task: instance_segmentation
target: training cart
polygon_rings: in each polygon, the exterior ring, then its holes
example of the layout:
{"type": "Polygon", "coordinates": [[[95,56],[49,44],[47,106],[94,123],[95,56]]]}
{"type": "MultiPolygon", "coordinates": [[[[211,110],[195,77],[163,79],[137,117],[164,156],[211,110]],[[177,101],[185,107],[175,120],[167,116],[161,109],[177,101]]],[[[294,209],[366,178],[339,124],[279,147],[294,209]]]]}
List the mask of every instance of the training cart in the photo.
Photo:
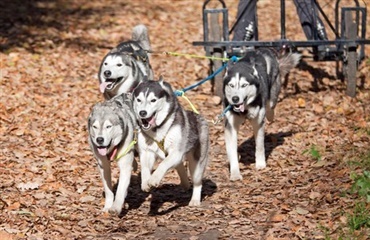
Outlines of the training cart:
{"type": "MultiPolygon", "coordinates": [[[[312,57],[314,61],[335,61],[337,77],[346,80],[346,94],[352,97],[356,95],[356,75],[358,66],[365,57],[365,44],[370,44],[370,39],[366,39],[366,21],[367,17],[366,4],[364,0],[345,1],[350,3],[349,7],[340,0],[330,0],[330,3],[335,3],[332,8],[334,11],[334,24],[323,10],[318,1],[312,0],[312,4],[318,6],[313,15],[314,23],[318,15],[325,22],[328,27],[327,31],[331,31],[335,35],[335,40],[320,40],[317,28],[312,28],[314,40],[294,41],[287,39],[286,34],[286,13],[285,0],[280,0],[280,15],[281,39],[273,41],[258,40],[258,23],[254,24],[254,33],[256,33],[253,41],[230,41],[229,37],[232,33],[236,24],[239,19],[237,19],[233,26],[229,29],[227,6],[223,0],[206,0],[203,5],[203,21],[204,37],[203,41],[193,42],[193,46],[204,46],[206,55],[210,57],[210,72],[213,73],[226,63],[228,58],[232,56],[239,55],[251,48],[266,47],[272,47],[280,49],[287,49],[300,52],[304,49],[310,48],[308,57],[312,57]],[[211,1],[218,2],[218,8],[212,8],[209,7],[211,1]],[[320,48],[320,46],[329,46],[329,48],[320,48]]],[[[213,87],[215,95],[222,96],[222,89],[224,70],[213,77],[213,87]]]]}

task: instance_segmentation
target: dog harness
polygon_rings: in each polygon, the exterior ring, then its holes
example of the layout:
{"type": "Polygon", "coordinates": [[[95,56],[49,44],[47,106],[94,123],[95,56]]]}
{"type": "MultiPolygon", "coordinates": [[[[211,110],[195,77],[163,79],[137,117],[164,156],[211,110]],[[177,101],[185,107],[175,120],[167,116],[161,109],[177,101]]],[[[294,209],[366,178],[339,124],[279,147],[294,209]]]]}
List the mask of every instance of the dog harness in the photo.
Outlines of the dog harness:
{"type": "Polygon", "coordinates": [[[165,139],[161,140],[162,141],[158,141],[154,139],[153,138],[154,143],[155,141],[159,149],[163,151],[166,157],[168,154],[168,153],[164,148],[164,143],[165,139]]]}
{"type": "Polygon", "coordinates": [[[126,155],[133,147],[137,142],[137,130],[134,130],[134,138],[124,151],[122,154],[118,155],[115,159],[115,161],[117,161],[122,157],[126,155]]]}

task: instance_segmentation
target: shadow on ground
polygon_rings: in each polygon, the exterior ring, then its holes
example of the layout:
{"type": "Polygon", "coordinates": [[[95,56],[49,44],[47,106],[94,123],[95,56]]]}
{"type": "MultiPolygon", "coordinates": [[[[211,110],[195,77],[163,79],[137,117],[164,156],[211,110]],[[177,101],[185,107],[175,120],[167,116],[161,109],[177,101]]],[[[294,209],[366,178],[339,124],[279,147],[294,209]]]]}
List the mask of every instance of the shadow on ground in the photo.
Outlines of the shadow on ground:
{"type": "MultiPolygon", "coordinates": [[[[139,209],[144,202],[145,202],[149,195],[151,194],[150,209],[148,214],[152,216],[157,215],[164,215],[173,211],[181,207],[188,206],[192,195],[192,187],[188,190],[183,189],[180,185],[168,184],[162,184],[159,188],[153,189],[149,192],[145,192],[141,190],[141,181],[140,176],[132,176],[125,203],[128,204],[128,208],[123,209],[119,217],[124,217],[128,212],[135,209],[139,209]],[[161,209],[165,203],[172,203],[170,208],[161,209]]],[[[202,196],[202,202],[205,197],[209,197],[213,195],[217,190],[216,184],[212,181],[208,179],[203,179],[202,196]]],[[[114,187],[114,191],[115,193],[118,185],[117,182],[114,187]]]]}
{"type": "MultiPolygon", "coordinates": [[[[36,1],[14,0],[2,0],[0,3],[0,51],[4,52],[14,47],[22,47],[28,51],[33,52],[37,51],[37,47],[47,47],[52,44],[63,44],[75,46],[86,49],[96,47],[96,43],[88,39],[77,36],[66,39],[61,36],[61,32],[69,33],[78,28],[85,28],[81,30],[96,28],[105,28],[112,24],[106,21],[99,21],[99,18],[104,15],[103,12],[114,12],[112,8],[118,6],[105,5],[107,6],[94,8],[88,7],[83,7],[80,5],[74,5],[62,0],[44,0],[36,1]],[[94,19],[94,21],[89,21],[89,19],[94,19]]],[[[126,5],[122,2],[120,8],[126,5]]],[[[102,47],[109,47],[107,46],[99,46],[102,47]]]]}
{"type": "MultiPolygon", "coordinates": [[[[164,215],[169,213],[181,207],[189,206],[188,205],[192,196],[192,187],[188,190],[184,190],[180,185],[164,184],[159,188],[151,190],[152,197],[150,207],[149,215],[164,215]],[[170,202],[175,203],[175,205],[166,209],[160,210],[166,202],[170,202]]],[[[202,196],[202,202],[205,197],[210,197],[216,192],[217,188],[216,184],[212,181],[208,179],[203,179],[202,196]]]]}
{"type": "MultiPolygon", "coordinates": [[[[240,155],[240,162],[245,165],[249,165],[255,163],[255,142],[254,137],[251,137],[245,141],[238,147],[238,151],[240,155]]],[[[265,150],[266,162],[268,162],[268,159],[274,148],[276,148],[276,147],[284,144],[284,138],[292,136],[294,133],[290,131],[288,132],[281,132],[274,134],[267,134],[265,137],[265,150]]]]}

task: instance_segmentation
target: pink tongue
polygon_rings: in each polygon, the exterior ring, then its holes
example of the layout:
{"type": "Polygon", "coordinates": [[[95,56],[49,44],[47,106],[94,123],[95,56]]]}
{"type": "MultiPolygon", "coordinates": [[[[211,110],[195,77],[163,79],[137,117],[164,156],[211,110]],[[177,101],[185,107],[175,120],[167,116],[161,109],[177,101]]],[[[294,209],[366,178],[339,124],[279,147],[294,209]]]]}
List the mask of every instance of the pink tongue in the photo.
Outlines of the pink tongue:
{"type": "Polygon", "coordinates": [[[100,155],[102,156],[106,156],[107,152],[107,148],[97,148],[100,155]]]}
{"type": "Polygon", "coordinates": [[[109,83],[105,82],[102,82],[100,85],[100,89],[101,93],[104,93],[105,91],[105,89],[109,83]]]}
{"type": "Polygon", "coordinates": [[[241,104],[240,109],[241,112],[244,112],[245,110],[244,104],[241,104]]]}
{"type": "Polygon", "coordinates": [[[149,122],[149,123],[151,126],[155,126],[155,117],[153,116],[149,122]]]}

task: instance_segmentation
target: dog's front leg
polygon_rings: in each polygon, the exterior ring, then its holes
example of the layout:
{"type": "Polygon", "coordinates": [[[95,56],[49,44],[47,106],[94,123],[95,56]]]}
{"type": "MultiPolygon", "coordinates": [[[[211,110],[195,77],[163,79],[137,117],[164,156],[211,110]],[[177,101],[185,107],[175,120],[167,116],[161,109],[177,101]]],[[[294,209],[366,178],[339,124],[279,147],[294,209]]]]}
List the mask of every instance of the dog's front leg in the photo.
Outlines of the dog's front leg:
{"type": "Polygon", "coordinates": [[[114,194],[112,190],[111,175],[110,161],[106,158],[103,159],[97,158],[98,162],[98,168],[103,184],[105,195],[105,204],[103,210],[105,212],[106,212],[112,207],[114,199],[114,194]]]}
{"type": "Polygon", "coordinates": [[[174,150],[171,152],[169,152],[167,157],[159,164],[157,168],[153,173],[149,180],[148,185],[152,187],[158,187],[161,181],[169,169],[173,168],[178,167],[179,164],[182,164],[183,154],[178,151],[174,150]]]}
{"type": "Polygon", "coordinates": [[[227,154],[230,167],[230,179],[231,181],[242,180],[242,175],[240,174],[239,163],[239,158],[237,150],[238,146],[238,136],[237,136],[240,126],[244,121],[244,118],[236,115],[232,113],[228,112],[226,115],[225,128],[225,141],[227,154]]]}
{"type": "Polygon", "coordinates": [[[145,150],[140,152],[141,175],[141,187],[142,191],[147,192],[151,191],[150,190],[149,180],[152,172],[156,157],[155,153],[149,150],[145,150]]]}
{"type": "Polygon", "coordinates": [[[253,129],[256,147],[255,156],[256,160],[256,169],[262,169],[266,167],[264,139],[265,137],[265,125],[264,116],[262,117],[257,117],[251,120],[251,122],[253,129]]]}
{"type": "Polygon", "coordinates": [[[131,178],[131,173],[133,169],[134,154],[132,150],[131,152],[126,154],[125,156],[118,160],[118,166],[120,171],[119,176],[119,180],[116,195],[115,200],[112,206],[109,210],[109,212],[119,214],[121,213],[124,202],[127,195],[128,186],[129,186],[131,178]]]}

